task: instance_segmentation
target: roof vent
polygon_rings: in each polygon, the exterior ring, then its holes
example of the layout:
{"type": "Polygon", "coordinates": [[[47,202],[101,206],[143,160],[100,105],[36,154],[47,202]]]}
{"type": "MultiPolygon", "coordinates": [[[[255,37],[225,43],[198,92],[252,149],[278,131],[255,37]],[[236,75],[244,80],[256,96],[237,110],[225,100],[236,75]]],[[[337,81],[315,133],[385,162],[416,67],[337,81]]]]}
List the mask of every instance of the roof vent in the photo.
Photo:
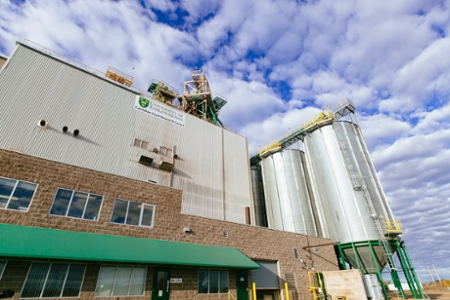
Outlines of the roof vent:
{"type": "Polygon", "coordinates": [[[294,259],[297,260],[299,259],[299,256],[298,249],[294,247],[293,249],[294,259]]]}

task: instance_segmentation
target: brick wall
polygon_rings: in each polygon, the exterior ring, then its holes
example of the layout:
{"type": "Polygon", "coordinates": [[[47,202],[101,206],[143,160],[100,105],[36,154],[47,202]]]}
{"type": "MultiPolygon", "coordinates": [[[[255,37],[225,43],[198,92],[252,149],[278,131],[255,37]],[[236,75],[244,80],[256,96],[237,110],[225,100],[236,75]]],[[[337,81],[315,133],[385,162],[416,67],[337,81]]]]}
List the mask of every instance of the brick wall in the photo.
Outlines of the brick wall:
{"type": "MultiPolygon", "coordinates": [[[[0,223],[12,224],[105,234],[148,238],[222,246],[235,247],[254,260],[265,260],[278,261],[279,273],[282,282],[286,273],[290,272],[295,274],[298,294],[296,299],[312,299],[307,289],[308,282],[307,271],[312,268],[316,270],[338,270],[336,259],[332,245],[318,247],[318,254],[303,248],[312,245],[329,244],[330,240],[258,227],[180,214],[181,209],[182,191],[114,175],[46,160],[6,150],[0,150],[0,176],[37,183],[38,188],[27,212],[0,209],[0,223]],[[98,220],[94,221],[48,215],[57,188],[63,188],[103,195],[103,202],[98,220]],[[141,202],[155,205],[154,228],[149,228],[109,223],[115,198],[141,202]],[[301,259],[294,259],[293,248],[297,247],[301,259]],[[183,227],[189,227],[192,231],[188,233],[183,232],[183,227]],[[223,237],[224,230],[228,233],[228,238],[223,237]]],[[[171,299],[208,299],[207,295],[196,295],[197,268],[191,272],[185,273],[190,268],[173,268],[172,277],[177,277],[176,272],[180,272],[183,282],[180,286],[172,285],[171,299]]],[[[93,276],[85,278],[86,284],[94,284],[87,291],[86,299],[92,297],[98,271],[92,271],[93,276]]],[[[232,277],[230,271],[230,285],[234,285],[232,277]]]]}

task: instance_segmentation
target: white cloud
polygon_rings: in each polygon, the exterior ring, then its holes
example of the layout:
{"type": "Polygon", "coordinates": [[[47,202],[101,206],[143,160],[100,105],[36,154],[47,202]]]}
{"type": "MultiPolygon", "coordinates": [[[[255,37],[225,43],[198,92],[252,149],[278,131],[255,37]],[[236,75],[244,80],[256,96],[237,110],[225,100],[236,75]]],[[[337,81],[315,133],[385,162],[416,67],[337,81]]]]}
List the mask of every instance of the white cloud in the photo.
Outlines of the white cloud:
{"type": "Polygon", "coordinates": [[[365,116],[360,116],[358,119],[366,144],[369,150],[376,149],[381,147],[385,147],[395,141],[402,137],[410,133],[411,127],[408,123],[386,115],[380,114],[375,115],[365,116]]]}
{"type": "Polygon", "coordinates": [[[135,86],[145,89],[152,79],[163,80],[181,91],[181,85],[189,78],[192,66],[204,67],[213,93],[223,95],[228,101],[218,116],[226,126],[247,136],[251,153],[313,117],[321,110],[345,97],[355,102],[361,127],[373,159],[394,211],[405,223],[405,238],[414,262],[422,270],[427,268],[421,257],[427,256],[428,262],[440,262],[449,268],[448,222],[450,218],[443,209],[450,198],[448,163],[450,154],[450,84],[450,2],[444,0],[350,1],[337,3],[331,0],[306,1],[196,0],[190,1],[144,0],[145,8],[137,1],[29,0],[19,4],[0,0],[0,52],[9,56],[17,41],[26,38],[103,71],[112,66],[135,77],[135,86]],[[431,256],[425,244],[415,243],[417,239],[433,242],[435,248],[431,256]],[[176,26],[172,27],[157,20],[162,11],[176,26]],[[281,81],[287,90],[276,90],[272,87],[281,81]]]}
{"type": "Polygon", "coordinates": [[[299,129],[303,123],[307,122],[320,113],[320,110],[310,107],[303,109],[292,109],[285,113],[280,113],[274,114],[267,118],[262,122],[257,122],[249,123],[239,132],[249,138],[249,151],[251,155],[256,154],[258,150],[274,142],[299,129]]]}
{"type": "Polygon", "coordinates": [[[212,14],[216,14],[220,7],[223,1],[217,0],[181,0],[181,7],[189,13],[189,15],[183,19],[189,24],[194,24],[200,21],[205,17],[212,14]]]}

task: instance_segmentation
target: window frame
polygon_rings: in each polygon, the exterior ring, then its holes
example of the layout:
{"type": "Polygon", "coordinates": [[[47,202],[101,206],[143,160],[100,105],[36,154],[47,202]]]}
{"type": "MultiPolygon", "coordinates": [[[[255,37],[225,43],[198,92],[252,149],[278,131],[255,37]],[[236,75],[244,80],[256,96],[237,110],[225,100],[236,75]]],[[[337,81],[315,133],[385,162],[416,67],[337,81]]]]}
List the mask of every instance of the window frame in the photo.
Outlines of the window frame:
{"type": "Polygon", "coordinates": [[[197,294],[201,295],[212,294],[227,294],[230,290],[229,270],[219,269],[199,269],[197,273],[198,273],[197,280],[197,294]],[[200,272],[202,272],[203,271],[207,271],[207,279],[208,291],[206,292],[200,292],[200,272]],[[211,271],[216,271],[217,273],[217,292],[211,292],[211,271]],[[222,272],[226,272],[227,280],[227,284],[226,291],[222,292],[221,289],[223,289],[221,286],[222,281],[221,276],[222,272]]]}
{"type": "Polygon", "coordinates": [[[41,299],[50,298],[79,298],[81,293],[85,277],[86,276],[87,264],[77,263],[59,262],[32,261],[29,267],[19,295],[19,299],[28,299],[37,298],[41,299]],[[28,279],[29,279],[30,274],[33,264],[45,264],[49,265],[45,277],[43,285],[40,289],[39,296],[27,297],[23,297],[22,294],[28,279]],[[43,297],[43,292],[44,294],[45,289],[51,269],[53,264],[60,265],[67,265],[67,269],[64,275],[63,283],[62,283],[60,295],[52,297],[43,297]],[[67,283],[67,279],[69,275],[70,267],[73,265],[84,266],[83,274],[80,283],[77,296],[62,296],[65,291],[66,283],[67,283]]]}
{"type": "Polygon", "coordinates": [[[58,187],[54,197],[53,200],[52,204],[49,211],[49,215],[54,216],[65,217],[69,218],[85,220],[90,221],[98,221],[103,204],[104,196],[102,195],[91,193],[81,191],[58,187]],[[71,196],[64,215],[54,214],[51,213],[52,210],[58,195],[58,192],[61,190],[71,192],[71,196]],[[86,201],[84,205],[83,212],[81,217],[68,216],[71,206],[73,202],[74,196],[76,192],[87,194],[86,201]],[[97,215],[97,219],[86,219],[84,218],[89,201],[89,197],[92,195],[101,197],[101,203],[98,209],[97,215]]]}
{"type": "Polygon", "coordinates": [[[118,224],[133,226],[136,226],[149,228],[153,228],[154,224],[155,212],[156,206],[157,205],[140,202],[122,199],[120,198],[115,198],[111,215],[110,220],[111,223],[118,224]],[[130,205],[130,203],[134,203],[140,205],[141,205],[139,217],[139,223],[138,225],[132,224],[128,224],[126,223],[128,216],[130,205]],[[117,200],[127,202],[127,207],[124,218],[123,222],[114,222],[112,219],[115,213],[116,203],[117,200]],[[146,206],[152,208],[152,212],[151,225],[142,225],[142,222],[144,214],[145,208],[146,206]]]}
{"type": "Polygon", "coordinates": [[[96,286],[94,292],[94,298],[109,297],[137,297],[144,296],[146,291],[146,287],[148,272],[148,266],[137,266],[115,265],[110,265],[104,264],[106,265],[101,265],[99,270],[98,272],[96,286]],[[112,287],[109,295],[98,295],[97,293],[100,275],[101,271],[103,267],[110,267],[108,268],[114,267],[114,276],[112,284],[112,287]],[[114,292],[116,287],[117,271],[120,268],[131,268],[130,281],[129,279],[128,286],[128,294],[126,295],[114,295],[114,292]],[[144,275],[142,289],[142,294],[138,295],[130,295],[131,281],[133,277],[133,273],[134,269],[141,269],[145,270],[144,275]]]}
{"type": "Polygon", "coordinates": [[[4,207],[0,207],[0,209],[10,210],[13,211],[28,212],[29,209],[32,203],[34,197],[38,188],[38,184],[33,182],[17,179],[16,179],[0,176],[0,179],[4,179],[8,180],[15,181],[14,186],[12,190],[4,207]],[[28,203],[28,205],[25,210],[9,208],[8,207],[19,184],[21,182],[33,185],[35,186],[34,190],[32,194],[28,203]]]}
{"type": "Polygon", "coordinates": [[[0,269],[0,281],[6,268],[8,263],[8,260],[1,260],[0,263],[4,263],[4,265],[2,269],[0,269]]]}

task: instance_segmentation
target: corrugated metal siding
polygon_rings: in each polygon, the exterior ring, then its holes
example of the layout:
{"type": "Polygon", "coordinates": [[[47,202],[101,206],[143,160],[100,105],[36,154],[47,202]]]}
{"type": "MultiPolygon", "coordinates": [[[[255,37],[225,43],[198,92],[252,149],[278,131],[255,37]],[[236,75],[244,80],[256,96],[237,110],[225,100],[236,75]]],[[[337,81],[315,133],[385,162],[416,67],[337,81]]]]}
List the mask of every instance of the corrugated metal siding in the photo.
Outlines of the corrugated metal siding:
{"type": "Polygon", "coordinates": [[[256,166],[252,166],[251,168],[252,188],[253,196],[255,225],[267,227],[267,221],[266,212],[265,199],[263,190],[264,186],[263,185],[261,168],[259,164],[256,166]]]}
{"type": "Polygon", "coordinates": [[[7,67],[0,75],[1,103],[0,111],[3,128],[10,128],[12,130],[4,131],[1,138],[1,148],[12,149],[36,156],[111,173],[119,174],[123,168],[123,158],[128,149],[128,145],[122,142],[130,138],[132,114],[130,103],[134,99],[133,94],[89,74],[22,46],[18,47],[7,67]],[[49,124],[45,128],[37,126],[40,119],[46,120],[49,124]],[[75,129],[80,130],[80,135],[76,138],[72,134],[75,129]],[[67,133],[61,132],[64,125],[69,128],[67,133]]]}
{"type": "Polygon", "coordinates": [[[245,223],[245,207],[251,207],[251,189],[250,168],[247,147],[247,141],[245,137],[236,134],[229,131],[223,130],[223,155],[224,159],[223,163],[224,169],[225,212],[225,220],[233,221],[241,223],[245,223]]]}
{"type": "Polygon", "coordinates": [[[266,207],[270,207],[270,211],[267,216],[270,224],[276,229],[317,236],[317,231],[314,220],[304,169],[299,150],[283,150],[283,151],[275,153],[262,160],[261,164],[263,173],[264,187],[264,193],[266,201],[266,207]]]}
{"type": "Polygon", "coordinates": [[[331,125],[324,126],[305,137],[304,141],[309,171],[312,179],[313,191],[316,197],[320,220],[326,237],[342,243],[377,239],[379,235],[372,217],[372,212],[363,190],[356,187],[348,170],[354,170],[355,178],[364,179],[366,183],[377,214],[381,214],[386,217],[383,201],[384,194],[376,184],[377,179],[376,174],[372,173],[370,167],[370,157],[366,155],[357,131],[353,128],[354,124],[347,122],[336,122],[331,125]]]}
{"type": "Polygon", "coordinates": [[[187,114],[184,128],[146,114],[134,108],[136,93],[27,47],[20,43],[0,75],[0,147],[52,160],[146,181],[183,190],[182,213],[236,222],[245,223],[245,207],[251,204],[250,178],[246,142],[245,138],[187,114]],[[150,167],[138,162],[141,154],[155,159],[150,167]],[[158,164],[161,160],[174,164],[172,172],[160,169],[158,164]],[[135,138],[148,142],[147,150],[133,145],[135,138]],[[41,118],[49,122],[46,128],[37,126],[41,118]],[[74,129],[81,130],[78,138],[72,135],[74,129]],[[62,132],[63,125],[69,128],[67,133],[62,132]],[[155,147],[159,153],[152,152],[155,147]],[[175,153],[179,158],[173,159],[175,153]]]}

